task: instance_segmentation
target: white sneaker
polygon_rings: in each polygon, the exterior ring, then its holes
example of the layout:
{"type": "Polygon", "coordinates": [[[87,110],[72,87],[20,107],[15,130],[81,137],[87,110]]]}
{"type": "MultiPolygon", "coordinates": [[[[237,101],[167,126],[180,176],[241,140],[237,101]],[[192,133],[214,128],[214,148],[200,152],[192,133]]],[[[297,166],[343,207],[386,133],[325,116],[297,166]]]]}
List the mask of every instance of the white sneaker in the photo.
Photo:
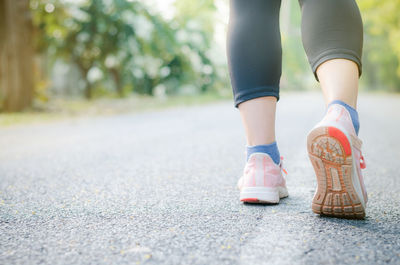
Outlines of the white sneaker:
{"type": "Polygon", "coordinates": [[[280,199],[288,196],[285,179],[282,173],[282,161],[279,165],[275,164],[271,157],[267,154],[263,153],[253,153],[249,158],[244,170],[243,176],[238,180],[238,187],[240,190],[240,201],[251,203],[259,203],[274,204],[279,203],[280,199]]]}
{"type": "Polygon", "coordinates": [[[318,186],[312,202],[312,209],[315,213],[320,214],[343,218],[364,218],[367,201],[367,195],[361,171],[365,166],[364,158],[361,153],[361,148],[362,142],[357,136],[349,113],[344,106],[337,104],[333,104],[329,108],[323,120],[314,127],[309,134],[307,140],[307,146],[310,159],[316,174],[318,186]]]}

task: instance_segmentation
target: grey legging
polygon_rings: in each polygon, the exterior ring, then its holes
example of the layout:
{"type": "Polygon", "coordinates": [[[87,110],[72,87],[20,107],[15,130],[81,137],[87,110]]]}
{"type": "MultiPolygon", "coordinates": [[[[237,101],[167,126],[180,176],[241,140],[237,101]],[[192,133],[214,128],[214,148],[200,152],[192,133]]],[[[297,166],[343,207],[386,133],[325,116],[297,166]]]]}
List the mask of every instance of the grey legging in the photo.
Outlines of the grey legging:
{"type": "MultiPolygon", "coordinates": [[[[227,53],[235,106],[244,101],[263,96],[274,96],[279,100],[279,84],[281,73],[282,55],[279,25],[279,15],[281,0],[230,0],[230,17],[227,42],[227,53]]],[[[363,26],[358,6],[354,0],[299,0],[302,12],[302,21],[301,25],[303,45],[314,74],[317,79],[316,70],[321,63],[334,58],[342,58],[354,61],[357,65],[361,76],[361,57],[363,41],[363,26]]]]}

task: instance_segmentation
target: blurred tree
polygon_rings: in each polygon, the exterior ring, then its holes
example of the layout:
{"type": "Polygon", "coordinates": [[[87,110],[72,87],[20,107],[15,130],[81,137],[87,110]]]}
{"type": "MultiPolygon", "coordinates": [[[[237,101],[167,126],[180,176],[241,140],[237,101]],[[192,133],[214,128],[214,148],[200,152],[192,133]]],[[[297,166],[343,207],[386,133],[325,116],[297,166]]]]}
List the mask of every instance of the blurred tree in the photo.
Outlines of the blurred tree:
{"type": "Polygon", "coordinates": [[[363,77],[370,89],[384,89],[394,91],[400,91],[400,5],[400,1],[384,0],[360,0],[359,3],[363,18],[365,35],[364,49],[363,68],[365,73],[363,77]]]}
{"type": "Polygon", "coordinates": [[[37,36],[39,52],[46,53],[54,60],[59,59],[75,64],[78,68],[86,85],[85,90],[85,96],[91,99],[93,92],[93,85],[96,80],[90,80],[90,69],[101,69],[100,78],[106,78],[108,73],[114,80],[116,89],[119,95],[123,95],[122,86],[122,79],[120,75],[120,68],[126,60],[126,55],[121,52],[121,46],[127,43],[128,37],[133,34],[133,29],[124,23],[118,13],[120,13],[130,6],[128,2],[119,0],[106,5],[100,0],[87,1],[81,6],[77,6],[71,3],[66,3],[59,1],[51,1],[33,0],[31,5],[35,13],[35,22],[38,32],[37,36]]]}
{"type": "Polygon", "coordinates": [[[224,77],[218,76],[216,66],[213,62],[212,56],[216,56],[216,54],[210,54],[210,50],[208,48],[212,46],[215,23],[215,14],[216,8],[214,0],[201,0],[189,2],[185,0],[176,0],[175,4],[176,12],[175,20],[174,21],[181,30],[177,32],[177,36],[187,50],[187,52],[192,61],[192,66],[197,68],[196,72],[200,74],[196,83],[200,87],[202,92],[209,90],[220,79],[224,77]]]}
{"type": "Polygon", "coordinates": [[[282,90],[304,90],[312,88],[315,82],[312,76],[312,72],[307,60],[302,43],[300,26],[301,24],[301,11],[297,0],[288,0],[282,2],[280,24],[281,22],[281,32],[283,56],[283,62],[281,84],[282,90]]]}
{"type": "Polygon", "coordinates": [[[0,100],[1,98],[0,108],[4,111],[19,111],[30,106],[32,101],[34,84],[33,83],[33,50],[31,45],[32,41],[31,35],[32,27],[32,23],[28,0],[1,0],[0,3],[0,100]]]}
{"type": "Polygon", "coordinates": [[[155,87],[162,87],[166,92],[173,93],[186,84],[195,84],[205,89],[216,78],[213,63],[206,55],[212,36],[212,30],[208,27],[209,33],[203,32],[201,27],[192,27],[189,23],[167,22],[157,14],[153,13],[149,7],[138,1],[117,0],[113,1],[95,0],[84,1],[79,4],[70,2],[49,0],[31,0],[31,6],[34,11],[38,40],[38,48],[42,53],[46,53],[54,60],[60,58],[77,66],[86,84],[85,96],[91,99],[94,86],[101,84],[108,80],[112,80],[119,95],[123,95],[126,88],[141,93],[152,95],[155,87]]]}

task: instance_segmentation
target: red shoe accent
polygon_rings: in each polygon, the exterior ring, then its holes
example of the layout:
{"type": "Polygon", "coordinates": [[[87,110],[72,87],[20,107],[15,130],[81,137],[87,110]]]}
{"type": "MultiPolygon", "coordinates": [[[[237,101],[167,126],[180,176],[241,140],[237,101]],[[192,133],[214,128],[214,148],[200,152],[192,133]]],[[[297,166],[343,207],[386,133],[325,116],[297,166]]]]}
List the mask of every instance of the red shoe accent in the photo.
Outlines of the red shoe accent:
{"type": "Polygon", "coordinates": [[[347,138],[343,132],[338,129],[334,127],[328,127],[328,134],[332,137],[336,138],[340,142],[343,147],[346,154],[347,155],[351,155],[351,147],[349,142],[347,138]]]}
{"type": "Polygon", "coordinates": [[[256,198],[245,198],[241,199],[241,201],[246,202],[254,203],[258,203],[260,201],[256,198]]]}
{"type": "Polygon", "coordinates": [[[361,169],[365,169],[366,168],[366,164],[363,156],[361,154],[360,161],[360,167],[361,169]]]}

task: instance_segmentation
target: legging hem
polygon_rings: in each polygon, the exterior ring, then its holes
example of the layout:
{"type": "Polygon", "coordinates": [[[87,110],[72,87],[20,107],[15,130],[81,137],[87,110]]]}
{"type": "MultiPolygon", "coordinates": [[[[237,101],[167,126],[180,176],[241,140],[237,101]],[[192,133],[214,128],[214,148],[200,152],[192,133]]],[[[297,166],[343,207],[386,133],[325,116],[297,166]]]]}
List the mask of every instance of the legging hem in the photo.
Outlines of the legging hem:
{"type": "Polygon", "coordinates": [[[275,87],[265,86],[261,86],[263,87],[258,87],[254,89],[249,93],[250,92],[235,95],[234,104],[235,107],[238,108],[238,105],[243,102],[249,100],[256,98],[267,96],[273,96],[277,98],[277,101],[279,101],[279,92],[278,92],[264,91],[267,90],[277,90],[279,91],[279,88],[275,87]]]}
{"type": "Polygon", "coordinates": [[[359,78],[361,76],[362,72],[362,67],[361,60],[354,51],[349,50],[345,49],[330,49],[326,51],[321,53],[314,62],[311,62],[311,64],[312,70],[317,81],[319,81],[317,74],[317,68],[323,63],[329,60],[336,59],[347,59],[352,61],[356,63],[358,67],[359,74],[359,78]]]}

